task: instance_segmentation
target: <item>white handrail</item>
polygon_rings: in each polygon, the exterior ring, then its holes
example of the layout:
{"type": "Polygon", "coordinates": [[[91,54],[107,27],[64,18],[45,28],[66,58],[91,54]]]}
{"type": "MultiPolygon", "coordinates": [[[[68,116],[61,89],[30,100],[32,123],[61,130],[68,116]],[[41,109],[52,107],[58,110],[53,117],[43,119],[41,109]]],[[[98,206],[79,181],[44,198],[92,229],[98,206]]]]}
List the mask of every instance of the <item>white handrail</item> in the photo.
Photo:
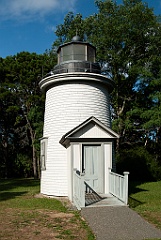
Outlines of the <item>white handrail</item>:
{"type": "Polygon", "coordinates": [[[109,192],[113,195],[119,199],[127,205],[128,203],[128,178],[129,172],[124,172],[123,174],[125,175],[122,175],[115,173],[111,171],[111,168],[109,168],[109,192]]]}
{"type": "Polygon", "coordinates": [[[77,173],[77,169],[74,169],[73,176],[73,201],[78,210],[79,210],[83,207],[85,207],[85,190],[84,177],[84,173],[80,173],[80,174],[77,173]]]}

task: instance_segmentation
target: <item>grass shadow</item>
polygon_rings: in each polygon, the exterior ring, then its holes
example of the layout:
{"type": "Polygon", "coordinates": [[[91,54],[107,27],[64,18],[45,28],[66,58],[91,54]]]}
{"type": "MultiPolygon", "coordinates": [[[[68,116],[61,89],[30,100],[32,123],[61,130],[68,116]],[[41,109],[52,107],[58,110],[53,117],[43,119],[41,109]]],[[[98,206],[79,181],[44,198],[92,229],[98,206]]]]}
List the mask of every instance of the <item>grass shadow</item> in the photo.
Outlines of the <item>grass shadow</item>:
{"type": "Polygon", "coordinates": [[[11,190],[18,187],[30,187],[39,186],[40,182],[40,180],[30,179],[0,179],[0,191],[4,191],[11,190]]]}
{"type": "Polygon", "coordinates": [[[138,186],[140,185],[144,182],[129,182],[129,194],[128,203],[131,208],[134,208],[145,203],[145,202],[140,201],[130,196],[130,195],[135,194],[140,192],[144,192],[148,191],[148,190],[143,189],[138,186]]]}
{"type": "Polygon", "coordinates": [[[0,193],[0,201],[5,201],[11,199],[15,199],[13,198],[19,197],[27,193],[26,191],[22,192],[4,192],[0,193]]]}
{"type": "Polygon", "coordinates": [[[16,198],[17,197],[19,197],[25,194],[26,194],[31,191],[31,187],[33,189],[38,189],[40,183],[39,180],[29,179],[0,179],[0,201],[3,201],[16,198]]]}
{"type": "Polygon", "coordinates": [[[129,195],[134,194],[139,192],[143,192],[148,191],[148,190],[140,188],[139,186],[145,182],[141,182],[135,181],[137,182],[133,181],[129,181],[129,195]]]}
{"type": "Polygon", "coordinates": [[[134,208],[145,203],[146,202],[142,202],[134,198],[129,196],[128,201],[129,206],[130,208],[134,208]]]}

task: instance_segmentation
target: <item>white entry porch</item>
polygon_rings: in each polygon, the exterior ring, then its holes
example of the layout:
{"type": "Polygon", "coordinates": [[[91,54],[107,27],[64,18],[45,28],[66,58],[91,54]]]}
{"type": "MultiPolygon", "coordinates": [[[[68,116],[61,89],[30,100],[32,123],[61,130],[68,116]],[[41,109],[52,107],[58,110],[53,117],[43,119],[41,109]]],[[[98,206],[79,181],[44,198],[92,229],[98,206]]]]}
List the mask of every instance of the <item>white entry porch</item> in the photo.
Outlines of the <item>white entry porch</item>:
{"type": "Polygon", "coordinates": [[[128,185],[128,173],[126,173],[122,176],[115,173],[114,142],[119,136],[109,128],[107,127],[94,117],[91,117],[78,126],[67,133],[63,136],[60,142],[67,150],[68,180],[68,197],[77,207],[79,209],[87,205],[87,197],[90,195],[97,198],[98,202],[105,201],[102,196],[114,196],[127,205],[128,185]],[[114,171],[111,171],[112,168],[114,171]]]}
{"type": "Polygon", "coordinates": [[[81,174],[75,169],[74,168],[73,181],[73,202],[77,209],[80,209],[87,206],[98,206],[124,206],[128,204],[128,176],[129,172],[124,172],[124,176],[111,172],[111,169],[109,169],[109,193],[107,194],[98,194],[85,180],[85,174],[81,174]]]}

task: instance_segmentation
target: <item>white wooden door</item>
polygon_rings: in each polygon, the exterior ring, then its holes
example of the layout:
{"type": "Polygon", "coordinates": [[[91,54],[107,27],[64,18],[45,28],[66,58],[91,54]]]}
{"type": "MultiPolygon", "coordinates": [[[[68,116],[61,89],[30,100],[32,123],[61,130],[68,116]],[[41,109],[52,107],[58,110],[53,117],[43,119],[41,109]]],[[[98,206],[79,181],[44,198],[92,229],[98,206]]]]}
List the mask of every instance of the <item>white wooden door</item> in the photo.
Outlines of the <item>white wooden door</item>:
{"type": "Polygon", "coordinates": [[[98,193],[102,193],[103,191],[103,173],[102,168],[103,170],[102,162],[101,145],[84,145],[83,148],[83,169],[85,173],[85,181],[98,193]]]}

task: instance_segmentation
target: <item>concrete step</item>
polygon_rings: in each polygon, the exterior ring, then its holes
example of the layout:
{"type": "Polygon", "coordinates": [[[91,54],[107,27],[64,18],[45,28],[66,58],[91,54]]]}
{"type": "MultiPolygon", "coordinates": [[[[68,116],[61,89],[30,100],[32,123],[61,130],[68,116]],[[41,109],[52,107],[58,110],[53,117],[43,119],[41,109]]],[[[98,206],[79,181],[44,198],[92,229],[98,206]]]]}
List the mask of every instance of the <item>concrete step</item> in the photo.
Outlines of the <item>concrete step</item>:
{"type": "Polygon", "coordinates": [[[112,206],[128,206],[126,205],[121,201],[112,195],[110,194],[104,194],[96,195],[92,193],[88,194],[87,193],[86,200],[86,207],[95,207],[112,206]]]}

